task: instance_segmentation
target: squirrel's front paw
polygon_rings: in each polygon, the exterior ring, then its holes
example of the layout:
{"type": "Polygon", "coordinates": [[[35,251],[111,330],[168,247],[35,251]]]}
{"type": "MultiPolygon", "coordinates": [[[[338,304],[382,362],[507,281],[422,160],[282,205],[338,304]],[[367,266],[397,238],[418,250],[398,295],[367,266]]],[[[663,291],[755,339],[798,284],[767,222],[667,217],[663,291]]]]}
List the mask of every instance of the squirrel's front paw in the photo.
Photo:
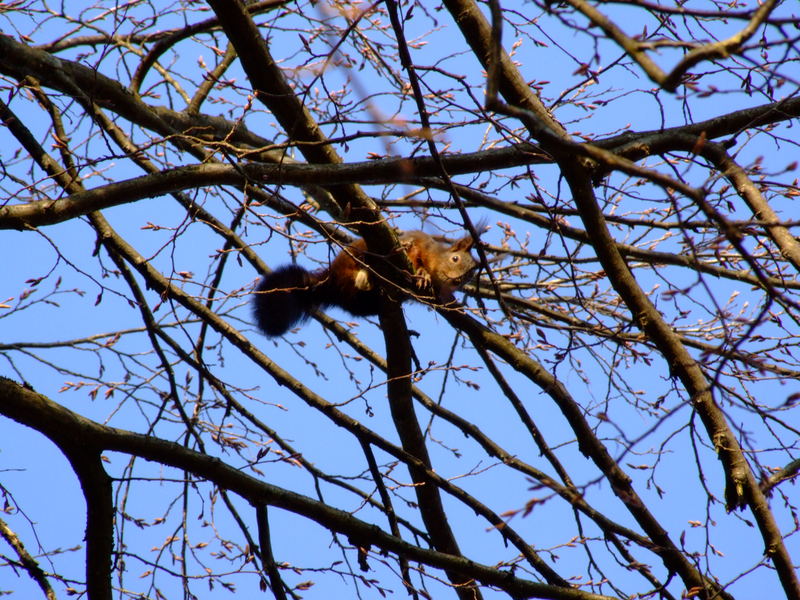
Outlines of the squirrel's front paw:
{"type": "Polygon", "coordinates": [[[424,268],[420,267],[415,272],[416,285],[420,290],[427,288],[431,285],[431,275],[424,268]]]}

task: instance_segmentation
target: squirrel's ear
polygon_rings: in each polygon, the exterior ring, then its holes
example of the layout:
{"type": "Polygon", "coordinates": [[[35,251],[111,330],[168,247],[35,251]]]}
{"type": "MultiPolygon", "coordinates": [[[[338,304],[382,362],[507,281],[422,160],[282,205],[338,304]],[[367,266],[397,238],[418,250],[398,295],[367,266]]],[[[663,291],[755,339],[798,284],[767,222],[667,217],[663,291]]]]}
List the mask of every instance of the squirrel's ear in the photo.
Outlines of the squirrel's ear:
{"type": "Polygon", "coordinates": [[[453,252],[462,252],[470,250],[474,245],[474,241],[471,236],[467,236],[460,239],[453,244],[450,249],[453,252]]]}
{"type": "MultiPolygon", "coordinates": [[[[470,234],[458,240],[458,241],[451,246],[451,251],[455,252],[464,251],[468,251],[475,246],[475,241],[470,234]]],[[[478,236],[479,237],[488,230],[487,221],[485,218],[481,218],[475,225],[475,230],[478,236]]]]}

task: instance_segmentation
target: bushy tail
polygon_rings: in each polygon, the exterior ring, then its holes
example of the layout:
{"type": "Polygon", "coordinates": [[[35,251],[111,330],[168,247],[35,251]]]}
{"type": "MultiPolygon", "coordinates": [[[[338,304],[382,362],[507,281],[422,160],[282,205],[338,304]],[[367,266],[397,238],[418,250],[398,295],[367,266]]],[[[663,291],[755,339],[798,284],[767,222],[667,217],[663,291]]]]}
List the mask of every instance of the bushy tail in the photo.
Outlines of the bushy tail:
{"type": "Polygon", "coordinates": [[[308,319],[310,312],[322,304],[317,284],[318,282],[316,274],[308,271],[299,265],[290,264],[280,267],[264,276],[257,287],[253,302],[253,310],[257,325],[267,336],[280,336],[294,326],[308,319]]]}

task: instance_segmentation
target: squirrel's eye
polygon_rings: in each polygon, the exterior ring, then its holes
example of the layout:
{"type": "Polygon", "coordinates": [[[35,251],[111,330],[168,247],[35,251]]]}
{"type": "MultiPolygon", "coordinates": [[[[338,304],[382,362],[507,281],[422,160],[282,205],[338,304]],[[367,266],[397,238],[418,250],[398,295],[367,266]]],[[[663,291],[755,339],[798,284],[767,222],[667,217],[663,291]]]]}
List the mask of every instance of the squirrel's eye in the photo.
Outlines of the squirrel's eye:
{"type": "Polygon", "coordinates": [[[458,263],[460,260],[460,256],[456,254],[455,254],[451,256],[451,261],[455,263],[458,263]]]}

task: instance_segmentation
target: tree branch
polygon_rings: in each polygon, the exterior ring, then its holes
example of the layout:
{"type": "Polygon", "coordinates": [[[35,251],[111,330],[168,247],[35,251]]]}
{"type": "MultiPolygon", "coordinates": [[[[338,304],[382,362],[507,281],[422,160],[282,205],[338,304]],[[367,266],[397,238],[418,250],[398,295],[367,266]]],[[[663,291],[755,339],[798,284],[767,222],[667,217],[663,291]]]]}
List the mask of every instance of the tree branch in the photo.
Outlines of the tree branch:
{"type": "Polygon", "coordinates": [[[47,600],[56,600],[56,595],[49,582],[46,574],[41,568],[33,556],[31,556],[20,539],[4,520],[0,518],[0,536],[13,548],[20,560],[21,565],[40,588],[47,600]]]}
{"type": "Polygon", "coordinates": [[[63,439],[79,439],[99,450],[121,452],[189,472],[222,488],[230,490],[255,505],[270,505],[292,512],[316,522],[327,529],[407,557],[412,560],[438,568],[452,570],[503,590],[517,598],[539,598],[557,600],[612,600],[606,596],[586,592],[570,587],[565,588],[520,579],[510,572],[480,564],[465,558],[417,547],[384,532],[376,526],[357,519],[349,513],[329,506],[323,503],[256,479],[214,457],[198,453],[179,444],[102,425],[79,415],[53,402],[49,399],[6,378],[0,376],[0,414],[41,432],[57,444],[63,439]]]}

